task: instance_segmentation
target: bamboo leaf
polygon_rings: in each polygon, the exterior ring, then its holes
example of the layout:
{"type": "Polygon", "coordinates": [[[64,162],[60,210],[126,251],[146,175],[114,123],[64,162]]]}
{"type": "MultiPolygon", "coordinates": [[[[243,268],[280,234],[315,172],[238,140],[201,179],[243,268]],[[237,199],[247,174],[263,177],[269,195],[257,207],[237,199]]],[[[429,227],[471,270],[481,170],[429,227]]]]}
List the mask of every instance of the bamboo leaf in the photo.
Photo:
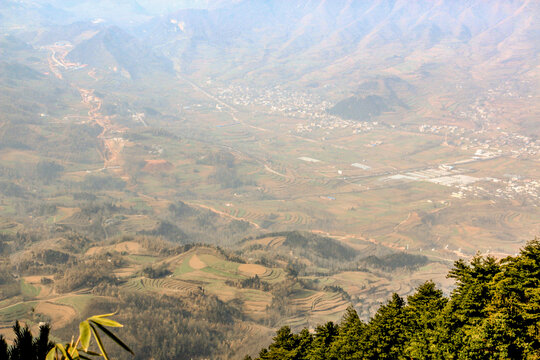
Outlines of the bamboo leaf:
{"type": "Polygon", "coordinates": [[[90,350],[86,351],[82,350],[87,354],[93,356],[101,356],[101,354],[91,351],[90,350]]]}
{"type": "Polygon", "coordinates": [[[48,352],[46,356],[46,360],[54,360],[55,358],[57,349],[56,346],[54,347],[48,352]]]}
{"type": "Polygon", "coordinates": [[[88,349],[90,344],[91,336],[90,329],[90,325],[88,321],[84,321],[79,324],[80,335],[80,343],[82,347],[82,349],[86,352],[88,349]]]}
{"type": "Polygon", "coordinates": [[[95,315],[87,319],[87,320],[91,320],[95,318],[103,318],[112,316],[117,314],[117,312],[112,313],[98,315],[95,315]]]}
{"type": "Polygon", "coordinates": [[[94,323],[99,324],[103,326],[116,327],[124,327],[121,324],[113,320],[102,318],[91,318],[93,319],[89,319],[89,321],[94,323]]]}
{"type": "Polygon", "coordinates": [[[64,357],[70,360],[74,360],[73,359],[70,354],[66,351],[65,347],[61,344],[57,344],[56,346],[60,351],[64,357]]]}
{"type": "Polygon", "coordinates": [[[114,341],[125,350],[133,355],[134,355],[134,352],[123,342],[114,334],[106,328],[98,323],[95,323],[96,326],[102,331],[110,338],[114,341]]]}
{"type": "Polygon", "coordinates": [[[91,330],[95,338],[99,348],[101,352],[101,357],[102,355],[105,359],[106,360],[110,360],[105,350],[100,337],[97,331],[93,325],[91,324],[90,323],[91,330]]]}

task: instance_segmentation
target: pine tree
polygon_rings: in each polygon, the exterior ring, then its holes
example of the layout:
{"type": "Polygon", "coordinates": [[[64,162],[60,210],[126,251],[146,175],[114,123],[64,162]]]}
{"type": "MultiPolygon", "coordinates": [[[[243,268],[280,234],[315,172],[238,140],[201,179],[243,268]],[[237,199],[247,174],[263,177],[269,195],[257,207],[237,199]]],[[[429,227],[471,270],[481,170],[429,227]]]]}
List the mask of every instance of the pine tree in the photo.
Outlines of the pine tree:
{"type": "Polygon", "coordinates": [[[408,358],[415,359],[437,359],[436,352],[437,347],[436,340],[436,336],[438,317],[448,301],[443,296],[442,291],[437,289],[433,282],[429,281],[420,286],[414,295],[408,297],[407,301],[408,305],[405,311],[407,329],[409,341],[404,353],[408,358]]]}
{"type": "Polygon", "coordinates": [[[468,266],[462,259],[456,262],[448,277],[455,279],[457,286],[452,295],[441,316],[441,323],[439,324],[437,358],[460,359],[460,354],[468,345],[472,337],[476,336],[477,327],[486,318],[487,312],[486,308],[492,297],[491,281],[501,268],[495,258],[489,256],[485,258],[476,255],[468,266]]]}
{"type": "Polygon", "coordinates": [[[34,338],[28,326],[22,327],[17,320],[12,330],[15,332],[15,338],[12,345],[8,346],[4,338],[0,336],[0,360],[44,360],[48,352],[54,345],[53,343],[49,341],[50,326],[48,324],[40,326],[40,332],[37,338],[34,338]]]}
{"type": "Polygon", "coordinates": [[[360,320],[354,308],[349,306],[339,326],[330,322],[317,327],[313,337],[305,328],[300,335],[291,334],[289,327],[280,329],[272,344],[261,352],[261,359],[326,359],[330,360],[383,359],[441,359],[472,360],[511,359],[540,360],[540,241],[536,239],[525,246],[519,256],[511,257],[498,261],[494,258],[475,256],[469,264],[458,260],[448,275],[456,281],[456,287],[448,300],[432,281],[422,284],[407,300],[407,304],[395,293],[387,304],[381,306],[373,318],[366,325],[360,320]]]}
{"type": "MultiPolygon", "coordinates": [[[[273,342],[268,349],[264,349],[260,352],[259,357],[262,360],[277,360],[281,359],[286,360],[297,360],[304,359],[303,354],[303,348],[299,346],[302,343],[305,347],[306,339],[305,333],[299,336],[292,333],[290,327],[284,326],[278,330],[273,342]]],[[[307,334],[311,337],[311,335],[307,334]]]]}
{"type": "Polygon", "coordinates": [[[404,312],[404,301],[399,295],[394,293],[391,300],[385,305],[381,306],[375,315],[369,323],[367,328],[362,337],[362,346],[360,352],[365,359],[399,359],[404,350],[406,339],[406,330],[404,312]]]}
{"type": "Polygon", "coordinates": [[[8,345],[3,335],[0,335],[0,360],[9,360],[8,351],[8,345]]]}
{"type": "Polygon", "coordinates": [[[338,328],[338,333],[334,341],[331,346],[329,353],[330,358],[350,360],[360,359],[359,354],[362,335],[367,326],[359,319],[359,318],[357,313],[353,307],[349,306],[346,311],[341,323],[338,328]]]}
{"type": "Polygon", "coordinates": [[[324,325],[321,325],[316,327],[315,333],[312,344],[311,349],[308,354],[307,359],[312,360],[320,360],[331,359],[330,354],[330,346],[335,339],[338,334],[338,326],[332,322],[328,322],[324,325]]]}
{"type": "Polygon", "coordinates": [[[518,257],[509,257],[501,261],[501,271],[493,277],[492,288],[493,298],[486,310],[491,314],[483,322],[479,331],[481,335],[479,340],[486,344],[482,347],[476,341],[473,345],[486,353],[507,359],[515,359],[540,358],[540,241],[536,239],[525,246],[518,257]]]}

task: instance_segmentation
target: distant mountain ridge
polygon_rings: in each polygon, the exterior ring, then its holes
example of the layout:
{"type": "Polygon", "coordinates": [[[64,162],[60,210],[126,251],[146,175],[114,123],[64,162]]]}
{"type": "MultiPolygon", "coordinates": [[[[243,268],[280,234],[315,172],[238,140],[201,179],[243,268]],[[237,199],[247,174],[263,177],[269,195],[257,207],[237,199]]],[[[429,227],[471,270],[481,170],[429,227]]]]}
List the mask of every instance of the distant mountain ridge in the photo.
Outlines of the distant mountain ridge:
{"type": "MultiPolygon", "coordinates": [[[[62,36],[98,29],[105,33],[93,41],[105,41],[103,46],[87,42],[83,46],[97,50],[104,48],[120,65],[133,56],[145,62],[150,48],[173,61],[179,70],[185,73],[229,80],[233,79],[264,83],[295,82],[303,86],[314,81],[321,83],[347,84],[352,79],[359,79],[367,72],[381,74],[444,77],[452,72],[455,80],[474,77],[488,81],[501,76],[522,76],[534,70],[538,62],[540,25],[535,20],[540,12],[540,3],[532,0],[454,1],[352,0],[271,1],[261,0],[186,1],[176,2],[160,0],[153,9],[148,1],[125,0],[113,3],[105,1],[69,3],[24,0],[19,2],[9,1],[0,8],[0,16],[9,19],[4,26],[8,29],[14,29],[32,42],[65,40],[62,36]],[[54,28],[57,35],[45,37],[33,30],[39,23],[54,28]],[[439,65],[426,72],[425,65],[439,65]],[[130,54],[120,62],[123,53],[130,54]],[[76,22],[79,30],[72,26],[76,22]],[[513,66],[505,66],[510,61],[513,66]]],[[[96,57],[107,55],[76,48],[71,58],[102,66],[96,57]],[[85,58],[86,54],[95,56],[89,62],[85,58]]],[[[162,63],[153,56],[152,66],[162,63]]]]}
{"type": "Polygon", "coordinates": [[[118,27],[107,27],[99,32],[91,38],[80,43],[68,54],[68,59],[72,61],[81,63],[88,64],[94,67],[125,69],[133,77],[141,77],[147,74],[158,71],[165,72],[172,72],[172,63],[163,56],[159,56],[141,42],[118,27]]]}
{"type": "MultiPolygon", "coordinates": [[[[407,62],[418,56],[418,49],[434,56],[441,62],[452,59],[459,66],[465,65],[469,71],[481,66],[496,66],[507,59],[519,57],[525,69],[538,54],[539,47],[536,38],[538,27],[533,20],[539,9],[538,3],[531,1],[469,1],[465,2],[443,1],[439,2],[421,1],[412,2],[389,0],[357,1],[271,1],[256,0],[252,1],[231,2],[229,6],[212,10],[184,9],[166,16],[157,18],[136,30],[147,43],[162,47],[164,51],[182,60],[182,67],[187,73],[200,71],[217,76],[216,69],[222,74],[242,68],[250,79],[277,69],[282,76],[297,80],[307,77],[329,78],[346,72],[350,77],[368,66],[383,69],[392,67],[391,57],[397,55],[407,62]],[[379,56],[375,59],[371,55],[375,51],[389,54],[389,60],[381,62],[379,56]],[[198,60],[214,66],[200,67],[198,60]]],[[[433,61],[427,58],[412,61],[422,63],[433,61]]]]}

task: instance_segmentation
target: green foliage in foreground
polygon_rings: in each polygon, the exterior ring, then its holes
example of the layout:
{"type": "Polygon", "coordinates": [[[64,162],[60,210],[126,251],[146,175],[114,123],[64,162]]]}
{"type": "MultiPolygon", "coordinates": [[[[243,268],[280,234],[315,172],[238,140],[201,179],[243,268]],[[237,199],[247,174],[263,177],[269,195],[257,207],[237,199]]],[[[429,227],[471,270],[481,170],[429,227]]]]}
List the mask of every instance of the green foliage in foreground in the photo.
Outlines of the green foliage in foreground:
{"type": "Polygon", "coordinates": [[[110,358],[105,349],[102,339],[103,335],[117,344],[125,350],[133,355],[133,351],[121,340],[113,333],[107,327],[122,327],[122,325],[108,318],[115,314],[105,314],[90,317],[80,323],[79,327],[80,333],[76,341],[72,338],[71,342],[66,344],[59,343],[55,344],[49,341],[50,326],[48,324],[40,326],[39,330],[40,332],[38,337],[34,338],[28,326],[21,327],[18,321],[14,325],[13,329],[15,336],[13,343],[10,347],[1,334],[0,337],[0,360],[74,360],[104,358],[104,360],[109,360],[110,358]],[[95,341],[99,352],[90,351],[92,337],[95,341]]]}
{"type": "Polygon", "coordinates": [[[291,333],[289,326],[279,329],[271,345],[260,352],[258,359],[294,360],[307,359],[454,359],[540,359],[540,241],[536,239],[528,243],[518,256],[505,258],[499,261],[491,257],[477,256],[468,264],[461,260],[457,261],[448,276],[456,280],[456,287],[449,298],[444,297],[442,291],[438,290],[433,282],[428,282],[420,286],[415,293],[407,298],[407,302],[396,294],[382,307],[368,323],[362,322],[353,308],[349,308],[338,326],[332,322],[318,326],[312,334],[306,328],[298,334],[291,333]]]}
{"type": "Polygon", "coordinates": [[[92,359],[96,357],[102,357],[106,360],[110,360],[101,338],[103,334],[120,346],[126,351],[134,355],[133,351],[121,340],[113,333],[107,327],[122,327],[123,325],[108,318],[115,313],[98,315],[90,317],[80,323],[79,328],[80,333],[76,341],[72,339],[71,343],[64,344],[58,343],[47,353],[46,360],[69,360],[92,359]],[[89,349],[93,337],[100,352],[94,352],[89,349]]]}
{"type": "Polygon", "coordinates": [[[28,326],[21,327],[17,320],[13,328],[15,336],[13,343],[10,347],[1,334],[0,337],[0,360],[41,360],[45,359],[47,352],[55,345],[49,341],[50,325],[43,325],[39,327],[39,336],[34,338],[28,326]]]}

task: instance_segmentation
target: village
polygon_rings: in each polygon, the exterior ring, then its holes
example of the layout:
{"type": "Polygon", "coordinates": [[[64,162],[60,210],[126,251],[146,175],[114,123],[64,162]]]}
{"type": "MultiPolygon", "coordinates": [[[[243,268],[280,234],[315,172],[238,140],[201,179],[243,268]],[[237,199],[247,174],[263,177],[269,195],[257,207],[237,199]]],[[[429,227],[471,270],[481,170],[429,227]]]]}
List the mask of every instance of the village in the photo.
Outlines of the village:
{"type": "MultiPolygon", "coordinates": [[[[266,89],[261,89],[231,85],[224,88],[217,88],[214,92],[221,101],[236,106],[255,108],[270,114],[278,114],[282,116],[299,120],[293,132],[306,135],[318,130],[324,130],[328,134],[333,130],[351,129],[351,135],[369,132],[375,130],[404,130],[415,133],[440,135],[443,140],[441,146],[454,146],[471,154],[469,158],[458,160],[454,162],[416,171],[396,171],[382,178],[383,181],[425,181],[454,188],[451,197],[462,199],[469,197],[486,198],[497,200],[538,200],[540,196],[540,180],[516,174],[505,174],[501,177],[475,177],[463,166],[479,161],[487,161],[503,157],[518,159],[526,159],[536,157],[540,152],[540,140],[502,129],[493,125],[489,120],[494,114],[481,105],[482,101],[478,100],[470,107],[470,111],[457,114],[456,116],[467,116],[476,124],[482,121],[486,123],[477,129],[453,125],[426,123],[416,126],[409,124],[395,126],[382,123],[378,121],[358,121],[345,119],[329,114],[328,110],[333,104],[310,92],[302,92],[286,89],[280,86],[266,89]]],[[[492,90],[487,93],[492,97],[502,91],[501,89],[492,90]]],[[[299,158],[305,161],[312,162],[310,158],[299,158]]],[[[374,141],[370,146],[376,146],[380,143],[374,141]]],[[[504,87],[505,94],[510,92],[504,87]]]]}

